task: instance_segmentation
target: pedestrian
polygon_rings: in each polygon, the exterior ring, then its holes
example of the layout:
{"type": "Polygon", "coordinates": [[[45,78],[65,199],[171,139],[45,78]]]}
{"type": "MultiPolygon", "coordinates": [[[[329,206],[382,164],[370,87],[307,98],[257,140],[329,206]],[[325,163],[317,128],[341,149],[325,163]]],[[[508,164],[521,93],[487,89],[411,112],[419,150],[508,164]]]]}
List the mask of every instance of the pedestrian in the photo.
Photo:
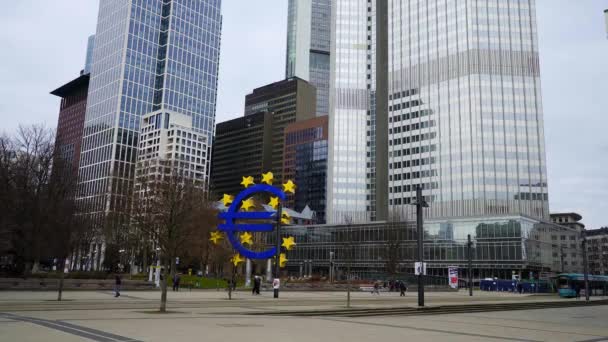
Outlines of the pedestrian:
{"type": "Polygon", "coordinates": [[[258,276],[256,275],[255,275],[253,280],[252,295],[256,295],[257,293],[258,280],[258,276]]]}
{"type": "Polygon", "coordinates": [[[380,282],[378,281],[374,283],[374,286],[372,294],[376,294],[379,295],[380,293],[379,294],[380,282]]]}
{"type": "Polygon", "coordinates": [[[575,286],[576,299],[580,299],[581,287],[578,285],[575,286]]]}
{"type": "Polygon", "coordinates": [[[115,285],[114,289],[115,295],[114,297],[116,298],[120,296],[120,294],[121,280],[120,275],[117,274],[115,277],[115,285]]]}
{"type": "Polygon", "coordinates": [[[260,295],[261,281],[261,277],[257,275],[256,275],[254,279],[254,287],[255,293],[256,295],[260,295]]]}
{"type": "Polygon", "coordinates": [[[173,290],[174,292],[178,292],[179,290],[180,281],[180,277],[179,274],[176,273],[173,278],[173,290]]]}
{"type": "Polygon", "coordinates": [[[405,296],[405,294],[407,290],[407,286],[404,281],[401,281],[399,282],[400,296],[405,296]]]}

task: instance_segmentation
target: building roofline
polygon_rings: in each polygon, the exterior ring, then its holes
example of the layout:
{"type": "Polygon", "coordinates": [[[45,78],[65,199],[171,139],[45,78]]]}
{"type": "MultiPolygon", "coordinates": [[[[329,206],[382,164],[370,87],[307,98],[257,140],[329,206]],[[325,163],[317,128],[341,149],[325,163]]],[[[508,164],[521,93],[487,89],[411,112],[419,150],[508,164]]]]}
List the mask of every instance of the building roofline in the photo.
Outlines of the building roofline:
{"type": "Polygon", "coordinates": [[[573,216],[577,219],[575,220],[578,221],[582,220],[582,216],[580,214],[573,212],[564,212],[562,213],[550,213],[550,215],[551,217],[556,216],[573,216]]]}
{"type": "Polygon", "coordinates": [[[69,96],[74,90],[88,85],[90,78],[90,74],[81,74],[80,76],[67,83],[56,89],[50,92],[50,94],[63,98],[69,96]]]}

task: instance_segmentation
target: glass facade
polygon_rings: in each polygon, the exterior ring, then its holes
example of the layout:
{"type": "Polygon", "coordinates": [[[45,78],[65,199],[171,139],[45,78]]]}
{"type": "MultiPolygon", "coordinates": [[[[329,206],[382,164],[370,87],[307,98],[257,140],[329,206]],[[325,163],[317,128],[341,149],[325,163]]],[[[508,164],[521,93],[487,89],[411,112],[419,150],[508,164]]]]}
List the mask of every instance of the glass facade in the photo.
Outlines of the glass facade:
{"type": "Polygon", "coordinates": [[[95,35],[91,35],[88,39],[87,44],[86,58],[84,70],[84,74],[90,74],[92,65],[93,56],[93,52],[95,44],[95,35]]]}
{"type": "Polygon", "coordinates": [[[79,191],[81,203],[87,212],[101,216],[111,212],[122,212],[127,208],[133,185],[141,117],[146,114],[157,110],[166,109],[191,117],[193,128],[207,136],[206,140],[211,141],[214,126],[222,17],[220,12],[222,0],[101,0],[93,54],[92,75],[90,84],[79,177],[79,191]]]}
{"type": "MultiPolygon", "coordinates": [[[[529,276],[531,271],[535,275],[562,272],[561,253],[581,255],[580,244],[562,247],[554,241],[554,236],[570,236],[577,231],[559,225],[518,216],[427,221],[425,224],[424,251],[424,259],[427,264],[427,275],[447,276],[448,266],[458,266],[462,271],[466,271],[468,258],[467,235],[471,234],[473,267],[475,279],[490,277],[498,277],[504,279],[511,279],[512,274],[529,276]]],[[[393,270],[399,274],[412,274],[417,256],[417,234],[415,222],[379,222],[375,223],[335,225],[297,226],[281,228],[283,236],[294,236],[298,247],[287,253],[288,263],[287,269],[290,274],[297,275],[303,263],[312,263],[313,274],[328,274],[330,253],[333,252],[334,265],[340,274],[350,264],[354,273],[360,278],[376,277],[386,275],[390,263],[394,263],[393,270]]],[[[268,244],[272,242],[273,237],[269,236],[268,244]]],[[[574,270],[580,270],[582,264],[574,270]]]]}
{"type": "Polygon", "coordinates": [[[332,33],[329,138],[327,197],[327,222],[332,223],[369,221],[370,216],[367,210],[367,186],[368,148],[371,140],[368,136],[368,110],[370,103],[369,79],[368,72],[370,63],[367,59],[373,57],[369,40],[371,25],[371,18],[368,14],[368,3],[364,0],[339,0],[333,2],[332,15],[333,31],[332,33]]]}
{"type": "Polygon", "coordinates": [[[286,79],[296,76],[308,81],[317,88],[317,116],[325,115],[329,112],[330,53],[331,29],[331,0],[289,0],[288,9],[288,19],[286,65],[286,79]]]}
{"type": "Polygon", "coordinates": [[[391,211],[410,216],[413,212],[411,203],[415,197],[415,187],[421,185],[430,207],[426,213],[430,217],[453,217],[495,215],[523,215],[548,219],[548,200],[537,36],[534,0],[408,0],[389,0],[389,185],[389,204],[391,211]]]}
{"type": "Polygon", "coordinates": [[[284,179],[293,179],[297,186],[296,194],[288,196],[286,206],[300,212],[307,206],[315,212],[317,223],[325,223],[327,163],[328,144],[327,135],[327,116],[295,123],[285,129],[285,146],[283,175],[284,179]]]}

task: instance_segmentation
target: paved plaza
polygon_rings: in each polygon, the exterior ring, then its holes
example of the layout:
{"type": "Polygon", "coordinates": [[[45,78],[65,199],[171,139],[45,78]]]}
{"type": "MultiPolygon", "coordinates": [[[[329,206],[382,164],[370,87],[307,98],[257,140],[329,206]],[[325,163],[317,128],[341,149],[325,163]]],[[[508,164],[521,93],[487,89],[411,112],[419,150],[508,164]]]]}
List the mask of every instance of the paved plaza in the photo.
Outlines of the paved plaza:
{"type": "MultiPolygon", "coordinates": [[[[0,341],[124,341],[275,341],[381,341],[404,340],[435,341],[477,341],[500,340],[535,341],[608,341],[608,306],[599,306],[519,311],[422,316],[387,316],[358,318],[270,316],[266,314],[278,311],[329,309],[345,308],[345,292],[283,292],[279,300],[273,299],[270,292],[254,297],[245,292],[237,292],[231,302],[224,291],[200,291],[169,293],[169,314],[157,314],[159,292],[126,292],[119,298],[113,298],[110,292],[65,292],[65,301],[58,303],[54,292],[0,292],[0,341]]],[[[514,294],[478,292],[470,299],[465,292],[453,293],[427,293],[427,306],[466,304],[525,302],[536,301],[564,301],[556,296],[523,296],[514,294]]],[[[405,298],[400,298],[397,293],[383,293],[379,296],[358,292],[353,294],[353,305],[358,308],[376,308],[416,305],[416,295],[411,293],[405,298]]]]}

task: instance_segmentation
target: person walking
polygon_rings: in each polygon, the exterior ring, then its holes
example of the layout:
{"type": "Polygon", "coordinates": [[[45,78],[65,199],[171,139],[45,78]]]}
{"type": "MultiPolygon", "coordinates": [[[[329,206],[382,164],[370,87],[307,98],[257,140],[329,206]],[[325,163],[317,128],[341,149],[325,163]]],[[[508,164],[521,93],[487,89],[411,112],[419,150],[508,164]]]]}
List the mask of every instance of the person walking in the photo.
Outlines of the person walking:
{"type": "Polygon", "coordinates": [[[379,292],[380,285],[379,281],[376,281],[374,284],[373,290],[372,294],[377,294],[377,295],[381,294],[379,292]]]}
{"type": "Polygon", "coordinates": [[[174,292],[178,292],[179,290],[180,281],[180,277],[179,274],[176,273],[173,278],[173,290],[174,292]]]}
{"type": "Polygon", "coordinates": [[[116,298],[120,296],[120,294],[121,280],[120,275],[117,274],[115,277],[115,284],[114,289],[115,295],[114,297],[116,298]]]}
{"type": "Polygon", "coordinates": [[[252,295],[256,295],[257,285],[257,275],[255,275],[253,279],[252,295]]]}
{"type": "Polygon", "coordinates": [[[405,296],[406,290],[407,292],[407,287],[404,281],[399,281],[400,296],[405,296]]]}
{"type": "Polygon", "coordinates": [[[575,288],[576,298],[577,300],[580,299],[581,295],[580,292],[581,294],[581,287],[578,285],[576,285],[575,288]]]}
{"type": "Polygon", "coordinates": [[[261,277],[257,275],[256,275],[254,279],[254,290],[256,295],[260,295],[261,281],[261,277]]]}

